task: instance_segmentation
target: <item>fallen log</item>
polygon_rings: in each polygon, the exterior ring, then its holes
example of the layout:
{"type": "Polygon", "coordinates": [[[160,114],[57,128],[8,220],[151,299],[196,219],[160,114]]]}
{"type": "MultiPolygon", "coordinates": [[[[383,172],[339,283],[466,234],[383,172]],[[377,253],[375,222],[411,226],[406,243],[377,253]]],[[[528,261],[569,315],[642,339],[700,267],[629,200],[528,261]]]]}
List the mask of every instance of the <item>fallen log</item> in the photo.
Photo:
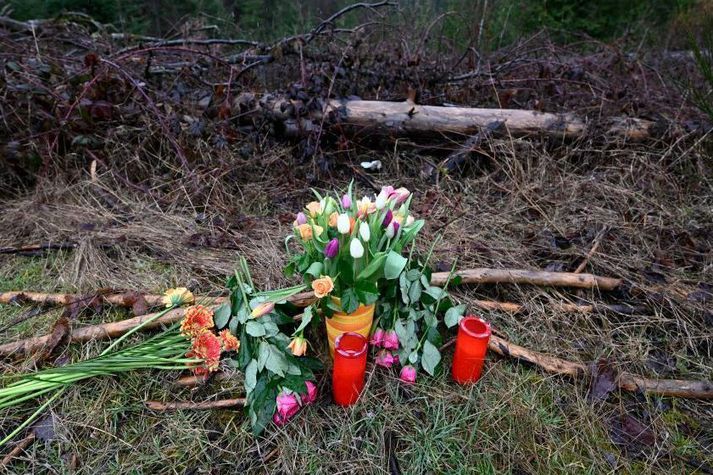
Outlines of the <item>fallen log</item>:
{"type": "MultiPolygon", "coordinates": [[[[632,392],[642,392],[664,396],[701,399],[713,399],[713,381],[700,381],[669,379],[650,379],[641,377],[625,372],[620,372],[617,377],[616,383],[620,389],[632,392]]],[[[549,373],[566,376],[576,379],[588,378],[589,374],[588,367],[581,363],[573,362],[525,348],[514,344],[498,336],[491,335],[488,347],[490,351],[506,357],[511,357],[534,364],[549,373]]]]}
{"type": "Polygon", "coordinates": [[[158,401],[145,401],[144,404],[147,408],[156,411],[192,410],[199,410],[220,409],[246,406],[246,398],[236,398],[234,399],[226,399],[220,400],[199,402],[185,401],[171,402],[165,403],[158,401]]]}
{"type": "MultiPolygon", "coordinates": [[[[471,137],[486,131],[494,136],[507,137],[546,136],[562,139],[570,139],[584,137],[590,131],[584,120],[570,113],[553,113],[531,110],[419,105],[411,101],[395,102],[364,100],[345,100],[333,99],[316,108],[309,107],[297,100],[291,100],[278,96],[266,95],[258,99],[253,93],[243,93],[234,99],[233,105],[243,116],[264,117],[283,125],[285,134],[290,137],[299,137],[312,132],[324,125],[353,129],[361,135],[378,134],[393,136],[408,136],[418,138],[441,136],[471,137]]],[[[605,134],[634,141],[653,137],[656,123],[648,120],[623,117],[610,119],[609,125],[605,125],[605,134]]]]}

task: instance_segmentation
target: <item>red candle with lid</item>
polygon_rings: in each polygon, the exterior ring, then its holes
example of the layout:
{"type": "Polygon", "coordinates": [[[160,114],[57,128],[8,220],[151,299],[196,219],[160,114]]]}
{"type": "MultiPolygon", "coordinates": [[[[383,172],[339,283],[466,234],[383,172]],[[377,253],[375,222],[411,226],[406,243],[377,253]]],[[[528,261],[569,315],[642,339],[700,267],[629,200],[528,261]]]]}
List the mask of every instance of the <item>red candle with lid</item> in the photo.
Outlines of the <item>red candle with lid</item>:
{"type": "Polygon", "coordinates": [[[367,355],[367,339],[359,333],[347,332],[336,338],[332,383],[333,381],[333,396],[336,403],[342,406],[349,406],[357,401],[364,386],[367,355]]]}
{"type": "Polygon", "coordinates": [[[461,384],[474,383],[480,378],[491,332],[490,325],[481,318],[473,315],[470,315],[463,318],[460,322],[456,341],[456,345],[452,368],[452,375],[454,380],[461,384]]]}

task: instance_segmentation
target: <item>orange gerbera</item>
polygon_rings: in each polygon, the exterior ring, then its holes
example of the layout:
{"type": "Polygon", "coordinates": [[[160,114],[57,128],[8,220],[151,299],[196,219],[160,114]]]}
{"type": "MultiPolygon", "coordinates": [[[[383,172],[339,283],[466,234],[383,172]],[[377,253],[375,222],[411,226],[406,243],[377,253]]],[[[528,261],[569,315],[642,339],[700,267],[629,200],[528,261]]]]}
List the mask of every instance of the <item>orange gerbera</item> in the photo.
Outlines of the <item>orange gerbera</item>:
{"type": "Polygon", "coordinates": [[[218,334],[222,342],[223,350],[226,351],[238,351],[240,347],[240,342],[228,329],[224,329],[218,334]]]}
{"type": "Polygon", "coordinates": [[[182,320],[180,330],[183,335],[189,338],[197,336],[205,332],[209,329],[214,327],[213,315],[213,311],[201,305],[196,305],[186,309],[184,319],[182,320]]]}
{"type": "Polygon", "coordinates": [[[191,352],[193,356],[203,360],[203,366],[210,371],[214,371],[218,369],[222,350],[222,343],[220,338],[213,333],[208,331],[205,331],[192,340],[192,348],[191,352]]]}

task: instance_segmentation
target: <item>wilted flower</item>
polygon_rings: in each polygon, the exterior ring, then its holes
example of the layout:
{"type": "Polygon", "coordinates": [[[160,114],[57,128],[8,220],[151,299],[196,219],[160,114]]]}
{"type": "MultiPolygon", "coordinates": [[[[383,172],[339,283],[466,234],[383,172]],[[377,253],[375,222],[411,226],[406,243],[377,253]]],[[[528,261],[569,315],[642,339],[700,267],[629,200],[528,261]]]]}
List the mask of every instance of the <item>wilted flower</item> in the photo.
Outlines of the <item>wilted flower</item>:
{"type": "Polygon", "coordinates": [[[394,357],[390,351],[385,350],[381,349],[378,353],[375,359],[375,363],[380,366],[388,368],[391,368],[395,362],[394,357]]]}
{"type": "Polygon", "coordinates": [[[315,217],[322,213],[322,209],[323,209],[322,203],[316,201],[312,201],[306,205],[306,209],[307,209],[311,217],[315,217]]]}
{"type": "Polygon", "coordinates": [[[349,195],[345,194],[344,194],[341,200],[342,207],[345,209],[347,209],[351,208],[352,204],[352,201],[349,195]]]}
{"type": "Polygon", "coordinates": [[[356,259],[363,257],[364,253],[364,248],[362,244],[359,239],[353,238],[350,244],[350,256],[356,259]]]}
{"type": "Polygon", "coordinates": [[[401,369],[399,378],[405,383],[410,384],[415,383],[417,374],[416,373],[416,369],[410,365],[406,365],[401,369]]]}
{"type": "Polygon", "coordinates": [[[399,348],[399,341],[398,336],[395,330],[390,330],[384,333],[382,345],[385,349],[396,350],[399,348]]]}
{"type": "Polygon", "coordinates": [[[275,302],[269,301],[263,302],[258,304],[251,312],[251,318],[258,318],[266,315],[272,312],[275,306],[275,302]]]}
{"type": "Polygon", "coordinates": [[[222,346],[220,338],[213,333],[208,331],[199,334],[196,338],[193,339],[191,352],[193,356],[203,360],[203,366],[210,371],[214,371],[218,369],[220,361],[220,357],[222,350],[222,346]]]}
{"type": "Polygon", "coordinates": [[[337,238],[333,238],[325,247],[324,253],[326,258],[332,258],[336,257],[339,251],[339,241],[337,238]]]}
{"type": "Polygon", "coordinates": [[[162,298],[162,301],[167,309],[174,306],[180,306],[185,304],[189,304],[193,303],[195,299],[193,295],[187,288],[183,287],[180,287],[167,290],[162,298]]]}
{"type": "Polygon", "coordinates": [[[321,276],[320,278],[312,281],[311,286],[314,291],[316,298],[320,299],[330,294],[334,288],[334,284],[332,278],[329,276],[321,276]]]}
{"type": "Polygon", "coordinates": [[[213,311],[201,305],[196,305],[186,309],[183,319],[180,326],[180,330],[181,334],[189,338],[195,337],[214,327],[213,315],[213,311]]]}
{"type": "Polygon", "coordinates": [[[306,354],[307,348],[307,340],[301,336],[295,336],[292,340],[288,345],[288,347],[291,351],[294,356],[302,356],[306,354]]]}
{"type": "Polygon", "coordinates": [[[329,215],[328,222],[328,226],[332,228],[337,227],[337,223],[339,214],[335,211],[329,215]]]}
{"type": "Polygon", "coordinates": [[[305,404],[310,404],[316,400],[317,396],[317,388],[313,381],[307,381],[305,382],[307,389],[307,394],[301,394],[300,397],[304,405],[305,404]]]}
{"type": "Polygon", "coordinates": [[[297,396],[284,390],[276,398],[277,413],[281,418],[283,422],[286,422],[294,416],[300,409],[300,405],[297,396]]]}
{"type": "Polygon", "coordinates": [[[300,234],[300,237],[305,241],[310,241],[313,237],[313,227],[317,234],[317,235],[321,235],[323,231],[323,228],[317,225],[303,224],[297,227],[300,234]]]}
{"type": "Polygon", "coordinates": [[[361,238],[364,242],[369,242],[370,238],[370,230],[369,225],[365,222],[361,222],[359,228],[359,234],[361,238]]]}
{"type": "Polygon", "coordinates": [[[393,213],[391,209],[388,209],[382,222],[382,227],[386,228],[392,221],[393,219],[393,213]]]}
{"type": "Polygon", "coordinates": [[[381,347],[383,343],[384,335],[385,333],[383,329],[379,328],[377,328],[374,332],[370,340],[370,344],[375,347],[381,347]]]}
{"type": "Polygon", "coordinates": [[[394,191],[391,196],[397,206],[403,203],[407,200],[410,195],[410,191],[404,187],[400,187],[394,191]]]}
{"type": "Polygon", "coordinates": [[[219,333],[219,337],[221,340],[223,348],[223,351],[238,351],[240,347],[240,342],[228,329],[224,329],[219,333]]]}
{"type": "Polygon", "coordinates": [[[296,216],[296,218],[294,222],[294,226],[297,227],[299,226],[307,223],[307,219],[306,215],[302,212],[298,212],[296,216]]]}
{"type": "Polygon", "coordinates": [[[350,231],[350,220],[348,215],[345,213],[339,215],[337,219],[337,228],[339,233],[344,234],[348,234],[350,231]]]}

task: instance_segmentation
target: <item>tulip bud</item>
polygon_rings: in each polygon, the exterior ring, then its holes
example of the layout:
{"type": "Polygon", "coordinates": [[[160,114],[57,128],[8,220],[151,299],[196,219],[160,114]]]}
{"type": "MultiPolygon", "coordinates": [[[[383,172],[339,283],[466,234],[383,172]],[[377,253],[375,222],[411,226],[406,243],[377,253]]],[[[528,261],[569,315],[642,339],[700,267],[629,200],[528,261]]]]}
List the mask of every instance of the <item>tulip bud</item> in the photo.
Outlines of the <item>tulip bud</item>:
{"type": "Polygon", "coordinates": [[[252,318],[257,318],[261,317],[270,313],[274,310],[275,304],[274,302],[263,302],[259,304],[252,310],[251,315],[252,318]]]}
{"type": "Polygon", "coordinates": [[[361,222],[359,228],[359,234],[361,238],[364,242],[369,242],[370,238],[370,230],[369,225],[365,222],[361,222]]]}
{"type": "Polygon", "coordinates": [[[302,225],[307,223],[307,219],[306,215],[302,212],[297,213],[297,214],[295,222],[296,226],[302,225]]]}
{"type": "Polygon", "coordinates": [[[382,190],[376,198],[375,202],[375,206],[377,210],[381,210],[385,207],[388,200],[388,194],[384,192],[383,188],[382,190]]]}
{"type": "Polygon", "coordinates": [[[356,259],[363,257],[364,253],[364,248],[362,244],[359,239],[356,238],[351,240],[350,247],[350,256],[356,259]]]}
{"type": "Polygon", "coordinates": [[[392,198],[395,202],[397,206],[403,203],[407,200],[410,195],[410,191],[404,187],[400,187],[393,192],[392,197],[392,198]]]}
{"type": "Polygon", "coordinates": [[[385,232],[386,236],[390,239],[393,239],[397,232],[398,228],[398,224],[396,221],[392,221],[387,227],[385,232]]]}
{"type": "Polygon", "coordinates": [[[393,350],[397,350],[399,347],[399,341],[398,336],[395,330],[390,330],[384,333],[383,342],[382,344],[385,349],[393,350]]]}
{"type": "Polygon", "coordinates": [[[387,199],[390,199],[394,193],[395,191],[394,187],[390,185],[388,186],[382,187],[381,193],[385,193],[385,194],[387,197],[387,199]]]}
{"type": "Polygon", "coordinates": [[[349,195],[345,194],[344,194],[341,200],[342,207],[346,210],[346,209],[350,209],[352,205],[352,201],[349,195]]]}
{"type": "Polygon", "coordinates": [[[416,381],[416,369],[410,365],[406,365],[401,369],[400,374],[400,378],[404,383],[411,384],[416,381]]]}
{"type": "Polygon", "coordinates": [[[393,213],[391,209],[388,209],[385,215],[384,219],[382,223],[382,227],[386,228],[392,221],[393,219],[393,213]]]}
{"type": "Polygon", "coordinates": [[[349,216],[345,213],[338,215],[337,222],[337,228],[339,233],[344,234],[348,234],[350,231],[350,223],[349,216]]]}
{"type": "Polygon", "coordinates": [[[337,238],[333,238],[333,239],[329,241],[324,250],[325,257],[330,258],[330,259],[336,257],[339,251],[339,241],[337,238]]]}
{"type": "Polygon", "coordinates": [[[406,219],[405,225],[408,226],[412,225],[415,221],[415,218],[411,215],[409,215],[406,219]]]}

